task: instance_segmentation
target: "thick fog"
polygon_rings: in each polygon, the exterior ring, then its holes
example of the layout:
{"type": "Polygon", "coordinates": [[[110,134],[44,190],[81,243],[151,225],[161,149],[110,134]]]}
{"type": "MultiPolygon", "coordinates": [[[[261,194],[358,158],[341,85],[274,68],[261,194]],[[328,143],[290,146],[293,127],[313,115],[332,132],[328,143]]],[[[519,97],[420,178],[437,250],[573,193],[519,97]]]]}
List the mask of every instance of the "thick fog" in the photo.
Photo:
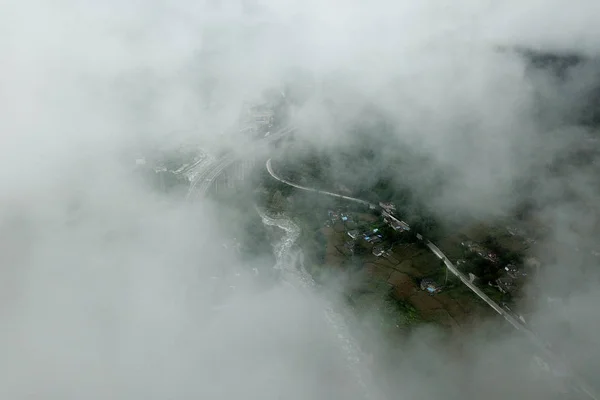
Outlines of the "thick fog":
{"type": "MultiPolygon", "coordinates": [[[[597,170],[570,164],[558,174],[548,173],[548,165],[580,149],[596,145],[594,129],[573,120],[598,72],[583,65],[562,81],[547,70],[534,70],[513,48],[572,53],[593,59],[600,53],[600,3],[593,0],[447,1],[186,0],[133,2],[69,0],[17,0],[0,2],[0,294],[0,397],[8,399],[235,399],[301,399],[362,398],[363,390],[347,361],[342,343],[322,312],[328,302],[311,291],[277,283],[269,290],[258,290],[246,275],[248,269],[237,257],[221,247],[221,237],[232,233],[217,217],[219,205],[204,201],[192,204],[149,190],[132,171],[136,150],[150,148],[170,148],[186,142],[214,151],[240,144],[227,133],[235,128],[242,104],[289,80],[306,91],[305,101],[294,108],[292,120],[302,138],[326,149],[349,148],[357,144],[348,133],[366,107],[374,107],[392,123],[388,141],[427,154],[436,166],[452,171],[442,193],[428,202],[441,213],[468,213],[482,219],[503,213],[521,199],[514,181],[531,178],[538,183],[531,195],[551,233],[536,248],[537,256],[550,259],[541,279],[542,294],[533,303],[535,321],[564,345],[577,371],[594,378],[600,357],[597,262],[572,251],[576,247],[593,248],[598,241],[598,199],[597,170]],[[240,272],[240,287],[220,309],[218,280],[223,270],[240,272]],[[562,298],[560,306],[547,304],[547,291],[562,298]]],[[[368,357],[359,363],[372,395],[396,398],[548,398],[546,379],[533,376],[524,338],[507,328],[496,335],[474,332],[461,356],[452,358],[438,333],[425,330],[390,348],[372,348],[401,358],[392,370],[370,363],[368,357]]],[[[385,149],[371,171],[385,169],[385,149]]],[[[381,340],[377,332],[369,332],[374,343],[381,340]]],[[[411,179],[418,191],[419,176],[411,179]]]]}

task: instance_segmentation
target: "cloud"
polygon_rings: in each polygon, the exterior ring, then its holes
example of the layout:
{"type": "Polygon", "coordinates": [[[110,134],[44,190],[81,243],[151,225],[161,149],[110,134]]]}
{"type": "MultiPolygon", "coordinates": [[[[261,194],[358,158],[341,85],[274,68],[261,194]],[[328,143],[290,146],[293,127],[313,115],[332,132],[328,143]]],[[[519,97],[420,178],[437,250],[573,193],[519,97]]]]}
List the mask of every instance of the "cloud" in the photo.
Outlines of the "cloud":
{"type": "MultiPolygon", "coordinates": [[[[584,346],[568,340],[570,333],[556,333],[583,371],[594,370],[598,343],[592,338],[598,263],[572,254],[574,244],[596,245],[598,197],[594,167],[568,164],[561,174],[547,173],[547,167],[582,148],[593,131],[570,120],[582,101],[582,93],[596,78],[592,67],[576,69],[563,82],[545,70],[534,70],[521,56],[498,48],[524,47],[552,51],[573,51],[594,58],[600,49],[595,1],[458,1],[450,4],[440,1],[258,1],[255,13],[235,1],[195,2],[185,0],[133,2],[65,0],[51,4],[37,0],[26,0],[8,5],[0,17],[0,110],[0,283],[0,354],[0,392],[7,398],[136,398],[193,397],[332,398],[359,395],[335,335],[323,320],[323,298],[278,286],[261,292],[242,276],[239,292],[220,313],[214,313],[215,292],[226,291],[225,270],[245,271],[243,262],[218,248],[216,238],[235,232],[216,218],[215,204],[185,205],[179,198],[158,196],[140,183],[120,157],[140,148],[174,147],[185,140],[212,149],[235,145],[222,133],[232,129],[243,103],[288,80],[307,96],[292,118],[304,138],[324,149],[353,149],[364,140],[375,140],[374,128],[384,118],[390,131],[376,139],[420,155],[447,173],[442,190],[427,201],[443,215],[458,210],[487,218],[509,208],[522,198],[513,192],[516,179],[538,180],[533,195],[553,233],[539,249],[552,248],[554,240],[568,243],[567,250],[558,249],[538,283],[543,289],[561,287],[570,299],[562,309],[545,309],[540,299],[536,316],[551,333],[566,319],[584,346]],[[367,126],[359,139],[348,134],[359,121],[367,126]]],[[[503,387],[485,375],[514,380],[531,373],[514,349],[527,348],[512,332],[490,339],[480,332],[469,336],[465,358],[446,356],[447,347],[427,348],[445,341],[427,332],[427,342],[414,335],[391,353],[406,361],[388,369],[375,364],[373,380],[390,393],[428,397],[441,395],[475,397],[491,391],[514,397],[533,391],[527,384],[503,387]]],[[[382,148],[382,156],[361,178],[374,180],[395,154],[382,148]]],[[[417,165],[408,180],[417,192],[429,172],[417,165]]]]}

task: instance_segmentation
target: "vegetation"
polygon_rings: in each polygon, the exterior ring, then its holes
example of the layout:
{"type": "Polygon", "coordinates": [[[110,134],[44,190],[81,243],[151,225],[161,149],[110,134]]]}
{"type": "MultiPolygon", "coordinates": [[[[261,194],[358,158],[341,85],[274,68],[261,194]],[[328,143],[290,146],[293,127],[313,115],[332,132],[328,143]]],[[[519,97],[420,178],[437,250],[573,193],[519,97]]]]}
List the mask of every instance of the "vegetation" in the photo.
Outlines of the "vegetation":
{"type": "Polygon", "coordinates": [[[395,297],[390,292],[386,297],[384,302],[386,310],[395,314],[402,315],[405,325],[413,325],[419,323],[424,321],[421,316],[415,307],[410,303],[404,300],[400,300],[395,297]]]}

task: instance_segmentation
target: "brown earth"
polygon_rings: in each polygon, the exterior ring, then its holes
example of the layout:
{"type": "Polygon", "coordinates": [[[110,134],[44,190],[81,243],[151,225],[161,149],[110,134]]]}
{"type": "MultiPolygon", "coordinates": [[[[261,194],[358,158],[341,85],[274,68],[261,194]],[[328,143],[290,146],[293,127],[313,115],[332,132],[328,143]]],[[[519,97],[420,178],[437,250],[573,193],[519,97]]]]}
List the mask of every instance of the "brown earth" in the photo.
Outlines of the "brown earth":
{"type": "Polygon", "coordinates": [[[414,294],[418,290],[416,285],[409,275],[398,271],[394,271],[389,277],[388,281],[394,288],[394,294],[399,298],[408,298],[414,294]]]}
{"type": "Polygon", "coordinates": [[[392,273],[392,270],[383,266],[373,263],[367,263],[363,265],[365,269],[369,278],[380,281],[387,281],[392,273]]]}
{"type": "Polygon", "coordinates": [[[409,299],[414,306],[418,310],[424,314],[427,314],[434,310],[442,308],[442,304],[438,301],[431,295],[424,291],[419,290],[409,299]]]}
{"type": "MultiPolygon", "coordinates": [[[[395,298],[410,303],[416,309],[424,320],[435,323],[448,328],[450,332],[457,333],[473,323],[477,314],[486,315],[487,311],[475,302],[469,292],[465,290],[453,290],[432,295],[420,289],[417,280],[440,271],[440,263],[436,256],[424,249],[412,244],[395,246],[390,257],[378,257],[368,254],[362,257],[363,267],[357,276],[364,274],[362,287],[367,288],[383,285],[391,285],[395,298]]],[[[345,253],[344,244],[348,239],[342,226],[335,226],[331,228],[324,228],[323,232],[328,239],[326,254],[326,264],[332,266],[342,266],[349,257],[345,253]]]]}

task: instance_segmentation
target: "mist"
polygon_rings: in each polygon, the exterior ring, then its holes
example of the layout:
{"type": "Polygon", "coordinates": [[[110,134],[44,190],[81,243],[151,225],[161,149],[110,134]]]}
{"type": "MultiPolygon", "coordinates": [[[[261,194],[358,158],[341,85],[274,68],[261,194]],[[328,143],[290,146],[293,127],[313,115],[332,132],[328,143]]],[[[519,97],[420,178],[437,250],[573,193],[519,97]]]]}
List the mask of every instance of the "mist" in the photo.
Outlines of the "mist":
{"type": "MultiPolygon", "coordinates": [[[[598,243],[597,163],[577,164],[579,152],[596,146],[597,125],[581,122],[589,107],[588,96],[598,85],[597,57],[600,52],[600,3],[590,0],[503,1],[343,1],[177,1],[114,2],[22,0],[0,4],[0,182],[0,394],[7,399],[143,398],[288,399],[364,398],[364,390],[348,362],[338,333],[327,323],[323,311],[332,304],[343,310],[334,285],[321,291],[295,289],[277,280],[259,288],[246,261],[221,246],[227,237],[240,236],[237,216],[223,223],[224,205],[208,200],[185,202],[184,195],[159,193],[148,188],[133,171],[137,151],[197,145],[208,152],[245,151],[247,139],[238,135],[237,120],[244,103],[263,98],[268,91],[284,91],[298,98],[289,115],[299,140],[332,154],[356,151],[365,143],[378,143],[380,151],[372,162],[348,169],[334,156],[330,175],[367,185],[386,173],[387,161],[401,150],[422,158],[403,179],[441,217],[489,219],[504,215],[524,199],[537,204],[539,217],[551,232],[533,250],[548,266],[531,284],[532,320],[562,346],[578,373],[594,379],[600,357],[597,335],[598,259],[580,254],[598,243]],[[544,67],[535,68],[516,48],[561,54],[575,54],[585,60],[562,75],[544,67]],[[424,188],[433,180],[432,169],[445,171],[442,186],[432,195],[424,188]],[[560,308],[546,301],[560,296],[560,308]],[[528,190],[514,189],[526,181],[528,190]]],[[[555,393],[546,380],[533,375],[525,339],[496,321],[487,321],[483,330],[466,333],[459,351],[431,326],[390,344],[374,327],[348,317],[349,332],[368,345],[359,363],[372,398],[547,398],[555,393]]],[[[258,259],[253,265],[272,270],[269,259],[258,259]]]]}

